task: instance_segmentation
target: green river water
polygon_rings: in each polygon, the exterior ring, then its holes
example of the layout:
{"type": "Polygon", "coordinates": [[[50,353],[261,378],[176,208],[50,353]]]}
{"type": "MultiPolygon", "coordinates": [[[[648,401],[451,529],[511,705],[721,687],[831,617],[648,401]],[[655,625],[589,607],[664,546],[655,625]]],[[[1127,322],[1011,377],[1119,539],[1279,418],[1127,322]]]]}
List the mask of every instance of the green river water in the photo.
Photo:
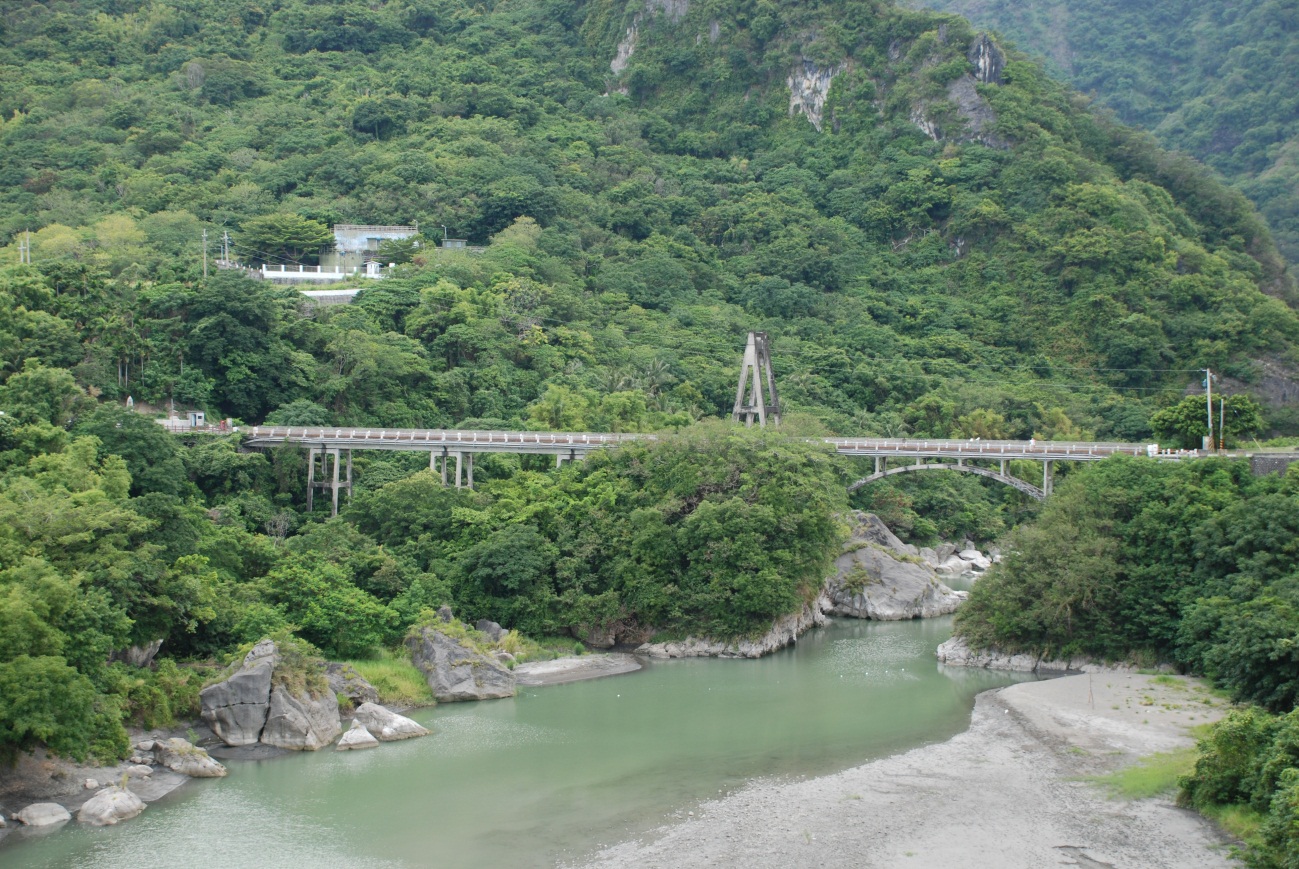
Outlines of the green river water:
{"type": "Polygon", "coordinates": [[[39,839],[17,831],[0,846],[3,867],[94,867],[100,869],[196,866],[212,869],[231,867],[531,867],[570,861],[683,816],[700,802],[734,790],[753,778],[820,775],[951,736],[967,727],[975,693],[1015,681],[1016,675],[938,667],[932,650],[950,634],[951,618],[890,623],[842,620],[804,635],[796,647],[759,660],[692,660],[651,662],[639,673],[522,691],[515,699],[444,705],[411,714],[435,735],[359,752],[319,751],[261,761],[230,761],[228,778],[191,782],[128,822],[99,830],[72,825],[39,839]]]}

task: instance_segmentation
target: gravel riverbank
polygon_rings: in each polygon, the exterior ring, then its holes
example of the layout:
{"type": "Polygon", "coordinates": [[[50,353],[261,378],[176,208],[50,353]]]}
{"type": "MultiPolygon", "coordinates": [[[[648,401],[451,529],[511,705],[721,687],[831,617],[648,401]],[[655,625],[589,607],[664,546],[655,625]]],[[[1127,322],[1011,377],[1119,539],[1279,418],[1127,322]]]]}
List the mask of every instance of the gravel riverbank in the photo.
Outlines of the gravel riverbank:
{"type": "Polygon", "coordinates": [[[798,781],[762,781],[699,807],[689,816],[645,837],[604,849],[583,865],[591,867],[914,867],[918,869],[1038,869],[1049,866],[1128,867],[1136,869],[1217,869],[1232,866],[1223,837],[1207,821],[1160,798],[1135,801],[1114,800],[1081,777],[1111,771],[1144,755],[1192,744],[1188,728],[1219,718],[1223,706],[1192,680],[1131,674],[1092,674],[1021,684],[979,695],[969,730],[946,742],[923,747],[830,776],[798,781]]]}

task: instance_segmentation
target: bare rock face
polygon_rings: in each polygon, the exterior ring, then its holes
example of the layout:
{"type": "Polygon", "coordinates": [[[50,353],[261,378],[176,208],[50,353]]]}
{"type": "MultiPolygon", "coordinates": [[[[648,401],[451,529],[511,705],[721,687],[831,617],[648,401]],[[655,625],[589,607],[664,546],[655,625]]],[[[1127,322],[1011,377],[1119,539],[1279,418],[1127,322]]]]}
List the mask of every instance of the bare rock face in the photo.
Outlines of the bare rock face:
{"type": "Polygon", "coordinates": [[[904,544],[874,514],[853,513],[855,527],[843,554],[835,561],[836,573],[826,582],[826,592],[831,602],[830,612],[840,615],[880,620],[896,620],[933,617],[953,612],[966,597],[966,593],[953,591],[938,580],[934,571],[914,549],[904,544]]]}
{"type": "Polygon", "coordinates": [[[514,674],[491,657],[463,645],[457,640],[431,627],[425,627],[406,641],[415,665],[424,675],[436,700],[443,702],[504,698],[515,696],[516,690],[514,674]]]}
{"type": "Polygon", "coordinates": [[[430,731],[409,718],[397,714],[380,705],[372,703],[364,703],[355,711],[353,727],[356,727],[358,723],[381,741],[393,741],[429,735],[430,731]]]}
{"type": "Polygon", "coordinates": [[[376,747],[379,745],[379,740],[374,737],[364,725],[354,720],[350,729],[342,736],[336,747],[337,751],[357,750],[376,747]]]}
{"type": "Polygon", "coordinates": [[[71,814],[60,804],[48,802],[42,802],[29,805],[11,817],[30,827],[36,827],[49,826],[65,822],[71,819],[71,814]]]}
{"type": "Polygon", "coordinates": [[[1004,53],[996,43],[985,33],[981,33],[975,40],[968,53],[968,60],[975,66],[975,77],[980,83],[989,84],[1001,84],[1003,80],[1002,75],[1005,66],[1006,58],[1004,53]]]}
{"type": "Polygon", "coordinates": [[[1010,653],[995,649],[981,650],[972,649],[964,638],[957,636],[949,639],[937,648],[936,655],[940,663],[945,665],[1022,672],[1049,673],[1118,673],[1133,672],[1138,668],[1134,665],[1120,663],[1116,664],[1097,661],[1089,657],[1053,658],[1043,654],[1021,653],[1010,653]]]}
{"type": "Polygon", "coordinates": [[[205,749],[195,746],[185,739],[177,737],[165,740],[160,740],[155,743],[155,753],[159,763],[168,769],[192,777],[224,777],[228,773],[224,765],[210,757],[205,749]]]}
{"type": "Polygon", "coordinates": [[[261,738],[261,743],[287,749],[314,751],[332,743],[342,732],[337,696],[326,690],[320,697],[312,696],[309,692],[299,695],[291,693],[284,685],[276,685],[272,691],[267,719],[261,738]]]}
{"type": "Polygon", "coordinates": [[[81,807],[77,816],[78,822],[92,826],[116,825],[119,821],[137,817],[146,807],[145,802],[129,790],[116,786],[111,786],[101,790],[81,807]]]}
{"type": "Polygon", "coordinates": [[[654,658],[718,657],[725,658],[757,658],[795,643],[798,636],[812,627],[823,625],[826,620],[824,613],[831,603],[823,595],[813,606],[805,605],[800,612],[789,614],[775,620],[770,631],[756,639],[725,642],[706,638],[688,637],[684,640],[664,643],[644,643],[636,649],[636,654],[654,658]]]}
{"type": "Polygon", "coordinates": [[[354,707],[366,703],[377,703],[379,699],[378,691],[349,664],[331,662],[326,665],[326,675],[330,690],[335,694],[348,698],[354,707]]]}
{"type": "Polygon", "coordinates": [[[274,641],[262,640],[245,657],[242,668],[227,680],[205,688],[200,694],[202,716],[217,736],[229,746],[241,746],[255,744],[260,740],[269,712],[272,674],[278,657],[274,641]]]}
{"type": "Polygon", "coordinates": [[[223,682],[208,687],[201,692],[202,715],[219,738],[232,747],[259,743],[294,750],[316,750],[333,741],[342,731],[337,698],[333,690],[325,690],[319,698],[307,691],[296,695],[284,686],[273,684],[275,672],[280,665],[280,655],[274,642],[264,638],[248,653],[240,670],[223,682]]]}

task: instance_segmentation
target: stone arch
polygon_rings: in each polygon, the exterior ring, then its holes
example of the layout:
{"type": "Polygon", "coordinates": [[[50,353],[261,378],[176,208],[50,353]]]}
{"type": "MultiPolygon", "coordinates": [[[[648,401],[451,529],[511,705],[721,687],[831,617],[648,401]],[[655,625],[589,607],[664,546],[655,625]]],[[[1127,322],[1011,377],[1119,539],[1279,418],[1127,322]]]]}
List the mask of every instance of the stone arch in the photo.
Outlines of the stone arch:
{"type": "Polygon", "coordinates": [[[905,465],[887,469],[858,480],[847,487],[850,493],[867,484],[897,474],[928,470],[948,470],[979,475],[1008,485],[1037,500],[1045,500],[1046,496],[1042,489],[1017,478],[984,468],[965,464],[935,463],[905,465]]]}

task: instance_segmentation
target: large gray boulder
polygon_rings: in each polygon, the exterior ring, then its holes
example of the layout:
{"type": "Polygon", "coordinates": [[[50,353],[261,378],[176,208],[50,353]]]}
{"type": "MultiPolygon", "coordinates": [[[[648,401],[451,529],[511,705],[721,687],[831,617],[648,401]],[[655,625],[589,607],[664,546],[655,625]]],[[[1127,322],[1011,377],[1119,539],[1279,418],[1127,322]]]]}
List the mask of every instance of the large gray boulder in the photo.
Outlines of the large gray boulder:
{"type": "Polygon", "coordinates": [[[291,693],[284,685],[277,685],[272,690],[269,712],[261,738],[261,743],[287,749],[314,751],[332,743],[342,732],[337,696],[327,690],[317,697],[307,691],[300,694],[291,693]]]}
{"type": "Polygon", "coordinates": [[[402,716],[374,703],[364,703],[355,710],[353,728],[358,723],[381,741],[393,741],[429,735],[430,731],[409,718],[402,716]]]}
{"type": "Polygon", "coordinates": [[[835,573],[827,581],[825,591],[830,601],[829,611],[837,615],[880,620],[896,620],[933,617],[953,612],[966,597],[966,593],[953,591],[938,580],[933,568],[904,544],[873,514],[855,513],[854,531],[844,551],[835,562],[835,573]]]}
{"type": "MultiPolygon", "coordinates": [[[[278,673],[282,663],[278,648],[273,641],[264,638],[248,653],[239,671],[223,682],[208,687],[201,692],[202,714],[218,737],[231,746],[243,746],[258,743],[294,750],[316,750],[331,743],[342,731],[337,696],[323,683],[316,694],[309,688],[292,691],[284,683],[302,684],[301,674],[278,673]]],[[[320,665],[309,661],[304,666],[315,667],[320,665]]]]}
{"type": "Polygon", "coordinates": [[[119,821],[137,817],[146,807],[145,802],[129,790],[116,786],[110,786],[101,790],[81,807],[77,816],[78,822],[92,826],[116,825],[119,821]]]}
{"type": "Polygon", "coordinates": [[[177,737],[156,741],[154,750],[158,763],[170,770],[192,777],[223,777],[227,775],[227,769],[222,764],[210,757],[205,749],[193,745],[186,739],[177,737]]]}
{"type": "Polygon", "coordinates": [[[432,627],[424,627],[406,641],[414,664],[424,675],[436,700],[446,702],[502,698],[515,696],[516,690],[514,674],[490,656],[470,647],[432,627]]]}
{"type": "Polygon", "coordinates": [[[30,827],[50,826],[71,820],[71,814],[60,804],[48,802],[30,804],[11,817],[30,827]]]}
{"type": "Polygon", "coordinates": [[[368,703],[379,703],[379,694],[376,688],[359,674],[351,664],[328,662],[326,666],[326,676],[330,689],[335,695],[347,698],[353,707],[368,703]]]}
{"type": "Polygon", "coordinates": [[[358,750],[376,747],[381,743],[373,736],[366,727],[357,721],[353,721],[351,728],[346,732],[338,742],[336,747],[336,751],[358,750]]]}
{"type": "Polygon", "coordinates": [[[200,693],[201,715],[219,738],[229,746],[242,746],[256,744],[260,740],[269,712],[273,672],[278,659],[275,643],[269,640],[261,640],[247,655],[240,670],[226,680],[203,689],[200,693]]]}

